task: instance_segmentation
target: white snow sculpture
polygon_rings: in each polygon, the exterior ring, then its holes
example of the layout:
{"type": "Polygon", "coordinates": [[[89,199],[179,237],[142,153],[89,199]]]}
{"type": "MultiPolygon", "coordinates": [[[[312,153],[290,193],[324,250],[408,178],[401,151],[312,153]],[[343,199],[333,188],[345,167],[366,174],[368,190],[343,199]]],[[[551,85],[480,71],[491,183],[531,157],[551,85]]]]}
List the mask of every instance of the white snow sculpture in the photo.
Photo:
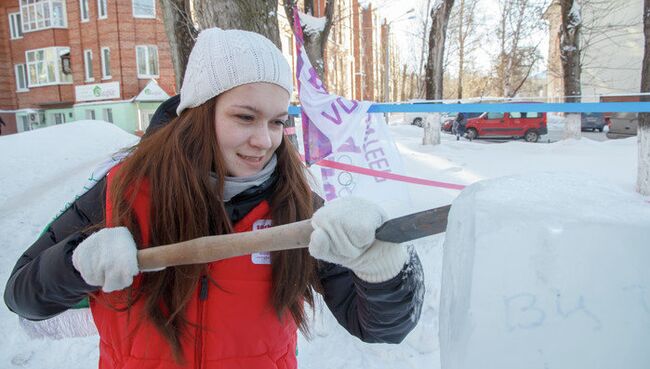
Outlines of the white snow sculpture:
{"type": "Polygon", "coordinates": [[[500,369],[565,368],[649,368],[650,357],[650,204],[634,192],[594,179],[575,175],[543,173],[525,177],[509,177],[484,181],[468,187],[453,203],[444,245],[440,322],[441,363],[443,369],[496,368],[500,369]]]}

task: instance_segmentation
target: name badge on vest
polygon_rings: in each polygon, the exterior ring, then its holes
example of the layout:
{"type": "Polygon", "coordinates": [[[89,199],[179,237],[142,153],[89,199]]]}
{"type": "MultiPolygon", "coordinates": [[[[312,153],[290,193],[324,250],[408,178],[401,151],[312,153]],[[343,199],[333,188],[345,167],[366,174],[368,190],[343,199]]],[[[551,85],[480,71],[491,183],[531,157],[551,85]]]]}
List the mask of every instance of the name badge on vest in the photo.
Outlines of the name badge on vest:
{"type": "MultiPolygon", "coordinates": [[[[257,253],[253,253],[251,256],[251,260],[253,264],[271,264],[271,257],[270,252],[261,252],[257,253]]],[[[252,231],[270,228],[272,224],[272,219],[260,219],[255,222],[252,227],[252,231]]]]}

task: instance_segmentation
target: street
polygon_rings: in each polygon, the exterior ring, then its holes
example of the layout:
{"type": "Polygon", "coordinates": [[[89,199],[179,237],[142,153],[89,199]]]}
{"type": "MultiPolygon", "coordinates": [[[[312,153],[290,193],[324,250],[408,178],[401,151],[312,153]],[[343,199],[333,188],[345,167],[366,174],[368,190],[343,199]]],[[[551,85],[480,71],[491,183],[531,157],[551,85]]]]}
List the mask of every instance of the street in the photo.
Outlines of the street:
{"type": "MultiPolygon", "coordinates": [[[[563,130],[549,130],[548,134],[540,136],[538,143],[551,143],[556,142],[562,140],[563,136],[563,130]]],[[[582,131],[581,134],[583,139],[588,139],[596,141],[605,141],[609,139],[606,136],[606,132],[600,132],[582,131]]],[[[480,138],[474,141],[476,142],[483,143],[501,143],[516,140],[511,138],[480,138]]],[[[523,141],[523,138],[519,138],[518,140],[523,141]]],[[[450,134],[444,132],[442,134],[450,134]]]]}
{"type": "MultiPolygon", "coordinates": [[[[563,136],[563,130],[549,130],[548,134],[541,136],[539,142],[555,142],[561,140],[563,136]]],[[[582,131],[581,134],[583,138],[585,138],[597,141],[605,141],[609,139],[606,136],[606,131],[601,132],[595,131],[596,132],[586,131],[582,131]]]]}

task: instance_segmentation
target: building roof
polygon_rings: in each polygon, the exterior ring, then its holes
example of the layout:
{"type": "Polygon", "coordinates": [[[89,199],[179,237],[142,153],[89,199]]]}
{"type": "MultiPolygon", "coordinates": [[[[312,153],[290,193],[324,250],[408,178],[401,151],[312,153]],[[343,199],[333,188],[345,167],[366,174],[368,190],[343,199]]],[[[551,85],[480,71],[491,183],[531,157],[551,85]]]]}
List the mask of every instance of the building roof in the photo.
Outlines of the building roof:
{"type": "Polygon", "coordinates": [[[156,81],[152,79],[133,100],[137,102],[152,102],[165,101],[171,97],[160,87],[156,81]]]}

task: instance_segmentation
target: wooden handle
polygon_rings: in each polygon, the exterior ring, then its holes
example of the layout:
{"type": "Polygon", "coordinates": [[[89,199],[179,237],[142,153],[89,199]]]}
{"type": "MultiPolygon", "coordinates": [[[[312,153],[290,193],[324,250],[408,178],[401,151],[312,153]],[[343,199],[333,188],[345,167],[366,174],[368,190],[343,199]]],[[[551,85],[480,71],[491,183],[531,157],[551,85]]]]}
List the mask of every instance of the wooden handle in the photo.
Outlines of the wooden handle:
{"type": "Polygon", "coordinates": [[[171,266],[194,264],[201,264],[257,252],[267,252],[307,247],[313,230],[311,222],[309,219],[302,221],[254,231],[214,236],[208,236],[182,242],[139,250],[138,255],[138,263],[141,271],[149,271],[171,266]]]}

